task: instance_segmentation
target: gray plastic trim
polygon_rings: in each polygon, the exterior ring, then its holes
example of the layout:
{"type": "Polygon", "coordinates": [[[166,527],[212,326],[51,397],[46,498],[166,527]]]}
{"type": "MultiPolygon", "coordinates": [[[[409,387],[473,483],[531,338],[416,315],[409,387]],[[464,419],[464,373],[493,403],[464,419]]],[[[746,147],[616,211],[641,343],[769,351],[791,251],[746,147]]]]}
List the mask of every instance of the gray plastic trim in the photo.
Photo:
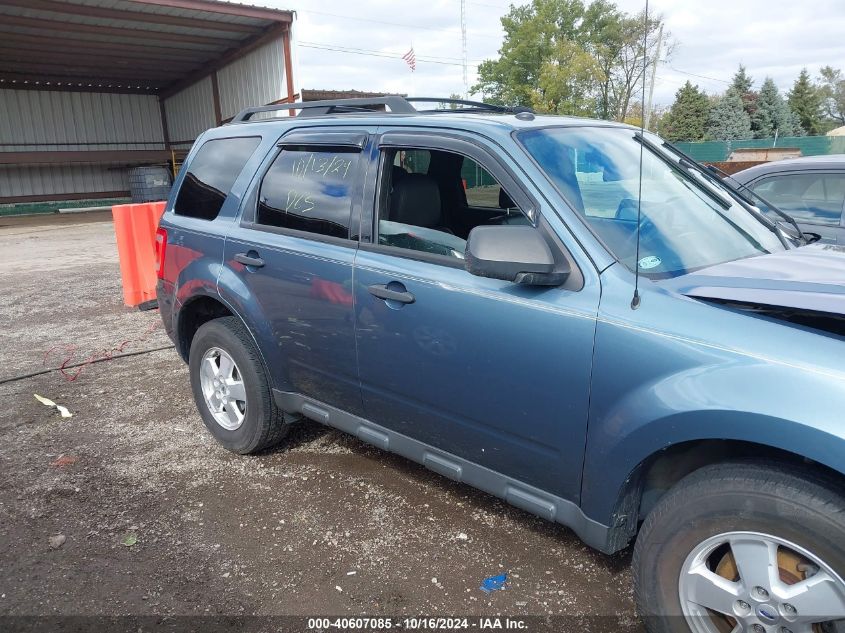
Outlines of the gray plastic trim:
{"type": "Polygon", "coordinates": [[[467,484],[500,498],[517,507],[548,520],[560,523],[572,529],[587,545],[606,553],[612,553],[621,547],[611,539],[612,529],[587,517],[576,503],[556,496],[434,447],[298,393],[286,392],[274,389],[274,397],[278,407],[288,413],[298,413],[312,420],[338,429],[355,436],[362,441],[410,459],[447,478],[467,484]]]}

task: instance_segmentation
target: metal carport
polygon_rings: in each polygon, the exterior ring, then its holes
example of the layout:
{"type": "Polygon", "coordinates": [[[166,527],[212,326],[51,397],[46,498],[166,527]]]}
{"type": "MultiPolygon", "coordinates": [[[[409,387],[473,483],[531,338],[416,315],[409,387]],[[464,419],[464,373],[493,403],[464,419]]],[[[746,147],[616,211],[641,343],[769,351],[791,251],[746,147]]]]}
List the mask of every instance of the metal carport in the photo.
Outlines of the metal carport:
{"type": "Polygon", "coordinates": [[[61,200],[123,197],[128,193],[127,167],[138,165],[164,163],[183,154],[203,130],[226,121],[243,107],[295,100],[294,55],[292,40],[293,12],[210,0],[0,0],[0,204],[61,200]]]}

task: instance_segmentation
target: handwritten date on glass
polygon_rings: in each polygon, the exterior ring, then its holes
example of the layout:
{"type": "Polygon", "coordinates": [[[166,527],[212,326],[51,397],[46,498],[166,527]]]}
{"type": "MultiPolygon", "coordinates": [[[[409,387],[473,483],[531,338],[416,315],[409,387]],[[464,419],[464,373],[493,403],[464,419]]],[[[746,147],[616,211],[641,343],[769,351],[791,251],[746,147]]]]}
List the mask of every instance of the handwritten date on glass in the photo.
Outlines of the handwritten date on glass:
{"type": "Polygon", "coordinates": [[[293,190],[290,190],[287,195],[286,207],[285,208],[287,212],[293,211],[297,211],[304,214],[313,210],[315,206],[311,195],[293,190]]]}
{"type": "Polygon", "coordinates": [[[316,156],[313,152],[297,158],[294,162],[292,168],[294,176],[304,179],[308,174],[317,174],[326,177],[335,177],[341,179],[346,179],[352,164],[352,159],[337,154],[316,156]]]}

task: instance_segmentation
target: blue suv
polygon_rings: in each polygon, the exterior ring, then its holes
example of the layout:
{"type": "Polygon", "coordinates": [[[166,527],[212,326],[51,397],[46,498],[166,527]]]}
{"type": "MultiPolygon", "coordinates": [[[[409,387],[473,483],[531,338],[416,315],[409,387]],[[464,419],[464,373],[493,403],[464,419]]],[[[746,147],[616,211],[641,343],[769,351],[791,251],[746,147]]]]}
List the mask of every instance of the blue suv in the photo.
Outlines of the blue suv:
{"type": "Polygon", "coordinates": [[[649,631],[845,631],[845,247],[812,242],[787,216],[773,220],[742,194],[653,135],[621,124],[552,116],[457,101],[445,109],[422,109],[433,100],[385,97],[251,108],[198,138],[177,178],[157,235],[159,262],[158,301],[166,329],[189,368],[195,400],[207,429],[231,452],[252,453],[276,445],[301,417],[332,426],[573,530],[585,543],[608,554],[635,543],[633,559],[636,601],[649,631]]]}

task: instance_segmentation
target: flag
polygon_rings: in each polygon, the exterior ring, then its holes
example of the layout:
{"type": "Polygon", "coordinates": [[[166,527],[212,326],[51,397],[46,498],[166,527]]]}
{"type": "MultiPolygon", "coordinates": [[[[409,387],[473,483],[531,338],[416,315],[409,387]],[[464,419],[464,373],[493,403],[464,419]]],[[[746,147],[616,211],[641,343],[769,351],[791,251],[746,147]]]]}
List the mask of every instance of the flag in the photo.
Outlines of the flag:
{"type": "Polygon", "coordinates": [[[416,67],[416,60],[415,53],[413,47],[401,58],[406,61],[412,72],[414,72],[416,67]]]}

